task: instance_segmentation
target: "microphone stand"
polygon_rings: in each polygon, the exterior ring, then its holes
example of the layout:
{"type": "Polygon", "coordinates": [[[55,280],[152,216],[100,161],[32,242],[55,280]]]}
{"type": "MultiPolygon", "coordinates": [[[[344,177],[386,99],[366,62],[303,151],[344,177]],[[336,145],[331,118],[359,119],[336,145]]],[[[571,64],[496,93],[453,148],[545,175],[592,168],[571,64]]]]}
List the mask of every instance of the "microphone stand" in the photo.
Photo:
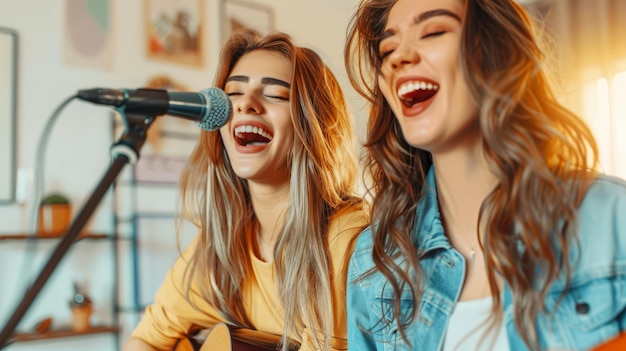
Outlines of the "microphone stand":
{"type": "Polygon", "coordinates": [[[126,129],[117,142],[111,147],[112,163],[96,188],[69,227],[67,232],[57,246],[31,287],[27,290],[24,296],[0,334],[0,350],[12,343],[9,339],[17,326],[59,263],[71,246],[77,239],[88,220],[102,199],[108,189],[115,180],[125,165],[129,163],[134,164],[139,156],[139,151],[145,142],[148,129],[157,116],[150,113],[131,113],[135,107],[141,112],[140,106],[129,106],[118,109],[125,121],[126,129]]]}

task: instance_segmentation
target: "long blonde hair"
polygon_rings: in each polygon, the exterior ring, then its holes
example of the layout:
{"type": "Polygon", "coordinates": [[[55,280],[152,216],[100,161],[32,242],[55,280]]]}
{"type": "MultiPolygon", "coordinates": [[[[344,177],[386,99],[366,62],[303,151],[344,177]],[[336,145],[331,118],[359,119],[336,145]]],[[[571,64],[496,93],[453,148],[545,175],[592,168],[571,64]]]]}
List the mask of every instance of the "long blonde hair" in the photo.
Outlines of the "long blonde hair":
{"type": "MultiPolygon", "coordinates": [[[[264,37],[253,31],[247,30],[233,35],[223,48],[214,85],[223,89],[230,71],[242,56],[255,50],[265,50],[281,54],[292,62],[293,74],[290,95],[290,108],[295,138],[289,165],[291,172],[289,206],[274,252],[278,294],[285,310],[284,339],[295,335],[301,337],[299,329],[305,325],[324,336],[324,348],[328,348],[333,329],[333,319],[327,235],[329,221],[336,212],[351,206],[360,207],[361,201],[355,191],[357,168],[351,120],[343,94],[335,77],[314,51],[296,46],[287,34],[274,33],[264,37]]],[[[243,307],[242,287],[252,273],[247,234],[255,230],[256,217],[251,204],[247,181],[234,174],[219,132],[203,131],[184,171],[181,180],[181,194],[184,217],[196,225],[201,233],[199,244],[187,271],[188,277],[197,279],[203,296],[232,324],[247,327],[251,325],[243,307]]]]}
{"type": "MultiPolygon", "coordinates": [[[[545,297],[551,284],[563,270],[569,283],[572,267],[567,246],[576,243],[576,212],[593,176],[597,161],[597,147],[591,132],[581,119],[562,106],[555,97],[545,70],[544,49],[531,19],[525,10],[512,0],[466,0],[459,61],[473,98],[480,108],[479,119],[483,146],[491,170],[499,179],[498,187],[484,200],[480,213],[479,224],[484,219],[487,226],[476,231],[484,233],[482,244],[485,255],[489,282],[494,297],[494,312],[501,310],[500,292],[495,276],[500,275],[511,288],[514,304],[515,324],[525,343],[531,348],[539,348],[533,324],[538,314],[545,311],[545,297]],[[520,252],[519,243],[526,249],[520,252]]],[[[410,232],[417,224],[416,207],[425,184],[425,176],[432,164],[429,152],[412,147],[404,140],[399,125],[376,83],[381,64],[377,48],[391,8],[397,0],[362,0],[350,24],[345,51],[345,62],[352,85],[371,103],[366,146],[368,153],[366,168],[373,182],[369,190],[374,197],[372,208],[373,258],[377,269],[389,280],[397,298],[403,289],[409,289],[415,301],[420,301],[420,274],[417,243],[412,242],[410,232]],[[404,257],[410,268],[399,266],[395,258],[404,257]]],[[[405,326],[413,322],[419,309],[418,302],[408,314],[401,313],[398,297],[393,304],[393,319],[405,326]]],[[[502,317],[495,313],[498,322],[502,317]]]]}

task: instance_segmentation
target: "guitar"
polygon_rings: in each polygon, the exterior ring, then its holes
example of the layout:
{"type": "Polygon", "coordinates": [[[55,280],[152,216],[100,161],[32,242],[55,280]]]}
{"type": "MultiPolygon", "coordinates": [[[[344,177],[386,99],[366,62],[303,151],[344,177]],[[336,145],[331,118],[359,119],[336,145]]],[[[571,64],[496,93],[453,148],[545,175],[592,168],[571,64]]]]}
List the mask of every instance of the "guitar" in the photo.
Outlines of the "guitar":
{"type": "MultiPolygon", "coordinates": [[[[273,351],[279,350],[278,349],[281,336],[250,329],[234,327],[221,322],[210,329],[200,331],[198,334],[179,340],[172,351],[273,351]]],[[[288,349],[292,351],[298,350],[300,346],[298,342],[291,340],[288,349]]]]}
{"type": "Polygon", "coordinates": [[[626,332],[622,332],[621,334],[610,340],[592,349],[592,351],[622,351],[626,350],[626,332]]]}

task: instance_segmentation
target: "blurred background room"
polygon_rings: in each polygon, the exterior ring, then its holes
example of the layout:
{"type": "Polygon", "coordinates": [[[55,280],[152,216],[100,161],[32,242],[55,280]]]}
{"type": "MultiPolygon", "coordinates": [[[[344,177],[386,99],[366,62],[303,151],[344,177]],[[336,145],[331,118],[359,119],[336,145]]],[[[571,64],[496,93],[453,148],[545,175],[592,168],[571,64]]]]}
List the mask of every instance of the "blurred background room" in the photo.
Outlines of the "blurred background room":
{"type": "MultiPolygon", "coordinates": [[[[134,89],[144,87],[193,92],[212,86],[220,47],[229,32],[248,25],[261,31],[280,30],[291,34],[297,42],[318,51],[334,71],[349,99],[359,143],[363,141],[367,115],[362,102],[348,82],[343,64],[343,49],[347,24],[359,0],[19,0],[0,0],[0,281],[0,325],[3,329],[63,236],[68,220],[79,212],[111,163],[111,147],[123,131],[124,120],[110,107],[72,99],[79,90],[99,87],[134,89]]],[[[163,115],[151,128],[137,164],[126,166],[86,224],[83,232],[60,262],[18,324],[8,350],[76,350],[119,351],[178,253],[174,219],[177,209],[177,177],[199,131],[193,123],[163,115]]],[[[626,178],[626,0],[518,0],[540,18],[552,38],[550,62],[556,64],[559,98],[588,122],[599,142],[602,171],[626,178]]],[[[195,234],[192,228],[183,227],[183,245],[195,234]]]]}

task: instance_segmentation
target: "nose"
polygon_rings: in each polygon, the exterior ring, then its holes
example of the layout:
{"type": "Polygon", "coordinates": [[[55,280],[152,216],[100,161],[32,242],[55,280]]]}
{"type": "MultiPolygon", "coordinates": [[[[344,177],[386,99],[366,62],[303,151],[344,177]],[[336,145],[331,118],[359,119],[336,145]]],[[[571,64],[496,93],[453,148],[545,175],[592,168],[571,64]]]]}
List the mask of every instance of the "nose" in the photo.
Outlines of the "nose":
{"type": "Polygon", "coordinates": [[[259,100],[252,91],[248,91],[234,100],[233,104],[236,112],[244,114],[258,114],[262,113],[263,107],[259,100]]]}
{"type": "Polygon", "coordinates": [[[397,69],[405,66],[406,65],[416,64],[420,62],[420,56],[418,52],[417,45],[409,39],[409,40],[406,39],[401,41],[394,51],[389,55],[389,63],[393,69],[397,69]]]}

